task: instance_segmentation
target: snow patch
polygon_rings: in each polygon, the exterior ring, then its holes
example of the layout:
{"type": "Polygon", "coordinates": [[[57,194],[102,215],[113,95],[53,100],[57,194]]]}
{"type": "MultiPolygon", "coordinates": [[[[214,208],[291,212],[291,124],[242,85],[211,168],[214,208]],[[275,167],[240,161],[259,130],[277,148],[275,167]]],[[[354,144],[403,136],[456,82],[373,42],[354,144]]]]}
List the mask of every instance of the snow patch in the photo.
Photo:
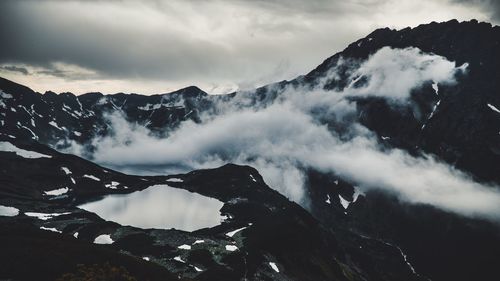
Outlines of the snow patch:
{"type": "Polygon", "coordinates": [[[155,110],[159,109],[164,105],[160,104],[149,104],[149,103],[144,106],[141,106],[137,108],[140,110],[147,111],[151,110],[155,110]]]}
{"type": "Polygon", "coordinates": [[[437,83],[435,82],[433,82],[432,87],[436,95],[439,95],[439,88],[437,83]]]}
{"type": "Polygon", "coordinates": [[[69,190],[69,188],[65,187],[66,188],[61,188],[53,190],[48,191],[44,191],[44,194],[50,196],[58,196],[67,193],[69,190]]]}
{"type": "Polygon", "coordinates": [[[276,264],[277,263],[271,262],[269,262],[269,266],[276,272],[278,273],[280,272],[276,264]]]}
{"type": "Polygon", "coordinates": [[[44,230],[58,233],[62,233],[62,231],[58,230],[55,228],[51,228],[43,227],[43,226],[39,228],[42,230],[44,230]]]}
{"type": "Polygon", "coordinates": [[[331,204],[331,202],[329,194],[327,194],[327,198],[325,202],[328,204],[331,204]]]}
{"type": "Polygon", "coordinates": [[[250,175],[251,180],[255,182],[257,182],[257,180],[255,179],[253,175],[250,175]]]}
{"type": "Polygon", "coordinates": [[[26,109],[27,108],[22,105],[18,105],[19,108],[23,109],[26,113],[32,117],[33,117],[31,112],[26,109]]]}
{"type": "Polygon", "coordinates": [[[58,124],[54,121],[50,121],[48,124],[58,129],[59,130],[63,130],[63,128],[58,126],[58,124]]]}
{"type": "Polygon", "coordinates": [[[13,207],[0,205],[0,216],[9,216],[7,217],[17,216],[19,213],[19,209],[13,207]]]}
{"type": "Polygon", "coordinates": [[[340,200],[340,202],[344,209],[347,209],[350,203],[350,202],[346,200],[340,195],[338,195],[338,196],[340,200]]]}
{"type": "Polygon", "coordinates": [[[13,98],[13,96],[4,92],[1,90],[0,91],[0,97],[2,97],[4,99],[9,99],[13,98]]]}
{"type": "Polygon", "coordinates": [[[23,125],[19,122],[17,122],[17,126],[20,128],[24,129],[28,131],[32,134],[32,138],[36,140],[40,139],[39,138],[31,129],[23,125]]]}
{"type": "MultiPolygon", "coordinates": [[[[440,104],[441,101],[439,100],[434,106],[432,111],[430,115],[427,120],[427,122],[433,117],[437,109],[440,104]]],[[[424,129],[426,127],[427,123],[425,123],[422,127],[421,129],[424,129]]]]}
{"type": "Polygon", "coordinates": [[[37,219],[44,220],[48,220],[58,216],[70,214],[70,212],[58,213],[46,213],[28,212],[23,213],[27,216],[32,217],[36,217],[37,219]]]}
{"type": "Polygon", "coordinates": [[[80,233],[76,232],[73,234],[73,237],[77,239],[79,234],[80,233]]]}
{"type": "Polygon", "coordinates": [[[182,244],[184,245],[178,246],[178,249],[189,250],[191,250],[191,246],[186,244],[182,244]]]}
{"type": "Polygon", "coordinates": [[[70,168],[65,167],[61,167],[61,171],[62,169],[64,171],[66,175],[72,174],[72,172],[68,169],[70,168]]]}
{"type": "MultiPolygon", "coordinates": [[[[377,240],[391,247],[393,247],[397,249],[400,253],[404,260],[407,265],[412,272],[414,274],[418,275],[418,274],[415,269],[409,261],[407,256],[402,250],[399,246],[392,244],[381,240],[377,240]]],[[[367,237],[369,239],[373,239],[368,237],[367,237]]]]}
{"type": "Polygon", "coordinates": [[[9,142],[0,142],[0,151],[13,152],[14,152],[19,156],[25,158],[31,159],[46,158],[51,158],[52,156],[47,155],[35,152],[22,149],[17,147],[9,142]]]}
{"type": "Polygon", "coordinates": [[[204,243],[206,241],[202,240],[196,240],[193,244],[193,245],[198,244],[204,243]]]}
{"type": "Polygon", "coordinates": [[[183,182],[183,179],[177,178],[170,178],[168,179],[167,180],[167,181],[174,182],[183,182]]]}
{"type": "Polygon", "coordinates": [[[102,234],[95,238],[94,242],[92,243],[99,244],[110,244],[114,243],[114,242],[109,234],[102,234]]]}
{"type": "Polygon", "coordinates": [[[62,107],[63,111],[64,111],[73,117],[73,118],[78,119],[83,115],[80,112],[76,111],[72,112],[73,110],[73,109],[65,104],[63,104],[63,109],[62,107]]]}
{"type": "Polygon", "coordinates": [[[488,103],[487,106],[492,110],[498,113],[500,113],[500,109],[499,109],[491,104],[488,103]]]}
{"type": "Polygon", "coordinates": [[[185,263],[185,261],[181,259],[181,257],[180,256],[176,256],[175,258],[174,256],[174,260],[182,263],[185,263]]]}
{"type": "Polygon", "coordinates": [[[232,252],[238,250],[238,247],[234,245],[226,245],[225,247],[226,251],[228,251],[232,252]]]}
{"type": "Polygon", "coordinates": [[[412,273],[417,274],[416,271],[413,266],[409,261],[407,255],[403,252],[401,248],[397,246],[395,246],[399,251],[403,258],[405,262],[412,272],[412,273]]]}
{"type": "Polygon", "coordinates": [[[440,104],[441,101],[439,100],[435,105],[433,108],[433,110],[430,115],[428,119],[429,120],[433,117],[437,108],[440,104]]]}
{"type": "Polygon", "coordinates": [[[246,229],[248,227],[243,227],[239,228],[233,231],[226,233],[226,236],[231,237],[233,237],[236,233],[241,231],[242,230],[246,229]]]}
{"type": "Polygon", "coordinates": [[[196,271],[198,272],[202,272],[203,270],[195,266],[193,266],[196,271]]]}
{"type": "Polygon", "coordinates": [[[117,186],[121,184],[120,183],[115,181],[113,181],[109,184],[105,184],[105,187],[108,188],[113,189],[117,189],[117,186]]]}
{"type": "Polygon", "coordinates": [[[86,175],[82,175],[84,176],[82,177],[89,178],[96,181],[100,181],[100,179],[92,175],[90,175],[84,174],[86,175]]]}

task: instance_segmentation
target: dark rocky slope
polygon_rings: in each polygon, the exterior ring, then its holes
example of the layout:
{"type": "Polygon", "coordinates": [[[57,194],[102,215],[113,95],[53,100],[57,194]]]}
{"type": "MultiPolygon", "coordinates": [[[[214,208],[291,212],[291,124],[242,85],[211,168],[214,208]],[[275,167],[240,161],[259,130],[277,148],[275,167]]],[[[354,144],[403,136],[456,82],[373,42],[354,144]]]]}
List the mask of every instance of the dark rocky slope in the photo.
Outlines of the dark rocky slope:
{"type": "Polygon", "coordinates": [[[0,278],[11,278],[15,280],[53,280],[65,273],[74,272],[78,264],[109,264],[116,267],[122,266],[133,276],[139,280],[171,280],[175,276],[202,280],[270,280],[420,280],[410,269],[400,254],[389,247],[357,242],[360,238],[342,241],[336,240],[336,234],[325,228],[306,211],[267,186],[255,169],[243,166],[227,165],[217,169],[194,171],[187,174],[173,176],[183,181],[169,181],[172,176],[144,177],[128,176],[96,165],[72,155],[62,154],[32,141],[20,141],[7,137],[0,137],[1,144],[9,143],[26,151],[40,153],[46,157],[25,158],[15,152],[0,151],[0,193],[0,205],[17,208],[20,214],[10,217],[0,217],[3,226],[0,235],[1,252],[0,262],[4,265],[0,271],[0,278]],[[81,203],[93,200],[107,194],[128,193],[146,188],[152,185],[167,183],[171,186],[195,192],[221,200],[225,204],[220,211],[231,218],[214,227],[190,232],[176,230],[140,229],[103,220],[94,214],[75,207],[81,203]],[[59,185],[71,187],[63,196],[47,196],[43,191],[48,185],[58,189],[59,185]],[[93,245],[94,238],[103,234],[109,234],[114,243],[107,245],[93,245]],[[100,182],[89,183],[85,175],[94,175],[100,178],[100,182]],[[241,227],[247,227],[230,237],[225,234],[241,227]],[[120,182],[115,190],[105,185],[113,181],[120,182]],[[225,245],[235,245],[239,250],[227,251],[225,245]],[[28,272],[22,268],[39,260],[28,272]],[[269,265],[270,261],[275,263],[279,272],[274,271],[269,265]],[[192,246],[190,250],[177,248],[184,244],[192,246]],[[377,254],[375,258],[363,251],[369,250],[377,254]],[[195,240],[204,240],[204,243],[195,244],[195,240]],[[173,258],[179,256],[182,262],[173,258]]]}

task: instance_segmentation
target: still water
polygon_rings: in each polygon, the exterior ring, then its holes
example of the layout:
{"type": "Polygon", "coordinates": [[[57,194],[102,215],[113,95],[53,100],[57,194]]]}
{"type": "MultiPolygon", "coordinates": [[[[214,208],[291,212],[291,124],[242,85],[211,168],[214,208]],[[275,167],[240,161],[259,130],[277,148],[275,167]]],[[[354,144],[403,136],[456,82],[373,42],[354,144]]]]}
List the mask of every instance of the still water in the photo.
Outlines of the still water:
{"type": "Polygon", "coordinates": [[[98,201],[84,204],[79,206],[79,208],[95,213],[105,220],[113,221],[122,225],[128,225],[141,228],[149,228],[168,229],[173,228],[186,231],[192,231],[203,228],[219,225],[222,219],[221,215],[219,211],[223,205],[221,201],[181,189],[173,188],[167,185],[155,185],[141,191],[123,195],[109,195],[98,201]]]}

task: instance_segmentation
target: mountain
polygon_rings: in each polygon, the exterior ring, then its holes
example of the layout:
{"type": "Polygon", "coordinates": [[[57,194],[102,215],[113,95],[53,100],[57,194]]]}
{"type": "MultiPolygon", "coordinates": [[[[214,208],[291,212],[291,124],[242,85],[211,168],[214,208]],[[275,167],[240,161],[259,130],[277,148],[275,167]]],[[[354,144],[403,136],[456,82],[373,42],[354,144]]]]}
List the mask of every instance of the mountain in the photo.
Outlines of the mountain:
{"type": "MultiPolygon", "coordinates": [[[[89,93],[78,96],[68,93],[38,92],[0,77],[1,152],[0,205],[18,210],[16,216],[0,216],[2,244],[0,278],[19,280],[53,280],[65,274],[75,274],[77,264],[122,267],[138,280],[174,279],[177,275],[188,280],[401,280],[497,280],[500,273],[496,265],[500,250],[500,230],[497,222],[478,217],[468,217],[425,203],[407,204],[394,194],[376,190],[361,192],[356,181],[344,174],[313,167],[302,167],[308,203],[298,205],[274,190],[253,167],[232,164],[167,176],[131,176],[92,163],[102,138],[115,136],[117,129],[108,116],[115,114],[128,123],[147,129],[148,133],[161,140],[167,139],[186,123],[202,125],[229,112],[270,108],[278,102],[295,98],[296,92],[305,93],[304,103],[315,98],[316,92],[327,93],[321,97],[345,98],[355,109],[341,118],[322,107],[312,108],[314,122],[327,128],[342,140],[352,140],[353,124],[360,124],[373,134],[381,146],[381,151],[398,150],[416,157],[432,157],[493,190],[500,185],[500,93],[500,27],[475,21],[463,22],[453,21],[427,24],[400,30],[378,29],[328,59],[306,75],[249,91],[220,96],[209,95],[195,86],[170,93],[155,95],[89,93]],[[79,208],[81,204],[100,200],[103,196],[132,194],[157,185],[166,185],[216,199],[224,204],[220,212],[230,217],[219,225],[191,232],[172,229],[149,229],[121,225],[79,208]],[[382,96],[347,94],[369,85],[371,76],[357,73],[362,65],[387,48],[437,56],[455,63],[461,70],[453,76],[453,82],[435,82],[429,79],[411,90],[404,102],[382,96]],[[84,147],[81,157],[59,152],[75,146],[84,147]],[[96,245],[92,242],[101,235],[108,235],[114,243],[107,245],[96,245]],[[27,264],[36,264],[29,272],[24,269],[27,264]],[[226,245],[238,247],[236,251],[228,251],[226,245]],[[231,236],[226,235],[241,228],[231,236]]],[[[221,158],[231,162],[230,153],[221,153],[221,158]]],[[[431,63],[440,58],[432,57],[431,63]]]]}
{"type": "Polygon", "coordinates": [[[3,225],[0,236],[2,269],[0,277],[18,280],[51,280],[76,270],[76,264],[97,264],[109,262],[114,266],[127,268],[130,275],[140,280],[174,280],[176,275],[199,280],[238,280],[245,277],[260,280],[363,280],[372,276],[384,276],[384,280],[417,280],[404,262],[403,257],[388,246],[359,244],[378,252],[394,272],[386,272],[388,266],[356,249],[361,246],[350,245],[350,249],[344,248],[345,242],[339,243],[334,234],[326,229],[306,211],[267,186],[254,168],[229,164],[216,169],[195,171],[182,175],[147,177],[128,176],[99,166],[72,155],[62,154],[32,141],[20,141],[14,138],[1,137],[1,203],[3,207],[15,208],[17,214],[13,216],[0,216],[3,225]],[[103,219],[94,214],[78,208],[79,204],[97,199],[104,195],[135,192],[159,184],[169,184],[165,188],[180,188],[221,200],[224,204],[221,211],[230,218],[215,227],[189,232],[176,230],[146,229],[120,225],[103,219]],[[110,235],[112,243],[99,247],[94,245],[100,235],[110,235]],[[53,194],[44,190],[47,185],[57,190],[64,186],[62,194],[53,194]],[[227,245],[234,245],[237,251],[227,250],[227,245]],[[117,183],[116,188],[110,186],[113,181],[117,183]],[[32,264],[29,271],[22,270],[32,264]],[[376,264],[383,268],[372,268],[376,264]],[[273,270],[270,263],[278,268],[273,270]],[[371,261],[369,266],[363,263],[371,261]],[[286,273],[280,275],[280,269],[286,273]]]}
{"type": "Polygon", "coordinates": [[[63,93],[59,95],[52,92],[47,92],[43,94],[36,93],[28,88],[0,77],[0,87],[3,91],[1,107],[4,116],[2,130],[8,134],[34,139],[44,143],[54,143],[60,140],[68,139],[83,142],[87,141],[97,134],[106,134],[106,126],[102,115],[111,110],[119,109],[126,113],[130,119],[146,124],[150,128],[174,127],[180,122],[187,119],[196,119],[195,106],[203,106],[209,96],[197,87],[190,87],[167,94],[147,96],[132,94],[119,94],[107,96],[100,93],[89,93],[78,97],[71,93],[63,93]]]}
{"type": "MultiPolygon", "coordinates": [[[[500,169],[497,164],[500,159],[499,149],[500,137],[499,133],[500,124],[499,113],[491,108],[500,107],[500,96],[498,92],[500,85],[500,70],[498,66],[500,59],[500,27],[485,23],[479,23],[475,20],[460,23],[455,20],[443,23],[432,23],[412,28],[407,28],[397,31],[386,28],[374,31],[366,37],[351,44],[343,51],[327,59],[319,66],[303,78],[308,83],[312,83],[327,72],[330,67],[342,56],[357,59],[365,59],[383,47],[401,48],[416,47],[424,52],[437,54],[457,63],[458,65],[467,64],[467,74],[460,78],[460,82],[454,86],[440,85],[440,104],[430,121],[422,128],[423,122],[412,116],[405,116],[391,109],[383,100],[365,100],[361,106],[365,114],[361,120],[363,124],[380,135],[390,137],[392,144],[409,149],[416,146],[426,152],[431,153],[461,169],[466,170],[481,180],[500,182],[500,169]]],[[[325,86],[330,88],[343,87],[342,83],[332,83],[325,86]]],[[[421,91],[433,91],[428,87],[421,91]]],[[[431,95],[431,102],[436,95],[431,95]]]]}

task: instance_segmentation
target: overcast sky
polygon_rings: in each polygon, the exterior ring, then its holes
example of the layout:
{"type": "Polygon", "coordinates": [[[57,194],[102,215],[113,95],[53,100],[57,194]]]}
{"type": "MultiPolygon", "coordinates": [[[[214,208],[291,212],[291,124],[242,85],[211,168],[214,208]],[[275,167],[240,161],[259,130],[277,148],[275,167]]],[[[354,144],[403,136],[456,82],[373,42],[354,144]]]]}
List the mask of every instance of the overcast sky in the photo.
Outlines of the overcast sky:
{"type": "Polygon", "coordinates": [[[41,92],[52,90],[57,92],[70,91],[77,94],[93,91],[100,91],[105,93],[132,92],[148,94],[168,92],[185,86],[196,85],[209,93],[223,93],[238,89],[246,89],[305,74],[328,57],[343,49],[351,42],[365,36],[378,27],[403,28],[433,21],[445,21],[451,19],[468,20],[473,18],[498,24],[500,20],[500,0],[317,0],[183,0],[149,1],[119,0],[111,1],[89,0],[85,1],[39,0],[1,0],[0,5],[0,76],[13,80],[41,92]]]}

